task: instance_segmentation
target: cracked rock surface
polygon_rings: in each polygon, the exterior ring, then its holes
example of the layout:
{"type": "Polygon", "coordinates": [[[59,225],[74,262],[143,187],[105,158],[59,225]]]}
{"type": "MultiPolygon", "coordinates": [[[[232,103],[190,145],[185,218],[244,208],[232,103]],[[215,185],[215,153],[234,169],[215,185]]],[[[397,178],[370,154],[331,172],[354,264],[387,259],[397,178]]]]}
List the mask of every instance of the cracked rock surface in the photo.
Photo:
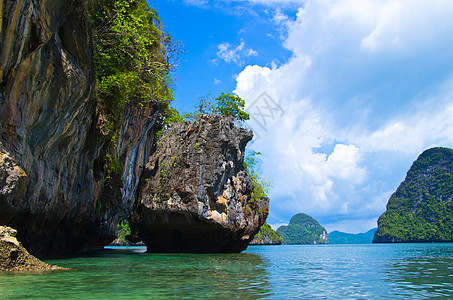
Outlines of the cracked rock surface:
{"type": "Polygon", "coordinates": [[[244,154],[246,145],[252,138],[252,132],[236,127],[232,118],[217,116],[202,116],[192,123],[179,123],[164,131],[153,154],[148,158],[136,198],[131,224],[133,234],[132,238],[137,240],[142,239],[146,244],[150,252],[191,252],[198,253],[221,252],[239,252],[245,249],[267,217],[269,198],[263,198],[259,201],[251,200],[252,186],[251,180],[243,165],[244,154]]]}

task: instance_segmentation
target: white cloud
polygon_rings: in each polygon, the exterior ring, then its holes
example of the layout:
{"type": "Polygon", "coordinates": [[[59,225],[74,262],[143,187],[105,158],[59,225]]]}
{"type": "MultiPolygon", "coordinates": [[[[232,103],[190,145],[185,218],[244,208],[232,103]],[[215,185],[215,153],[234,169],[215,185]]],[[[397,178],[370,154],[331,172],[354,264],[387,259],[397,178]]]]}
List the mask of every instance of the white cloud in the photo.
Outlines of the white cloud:
{"type": "MultiPolygon", "coordinates": [[[[257,3],[271,5],[280,4],[294,4],[301,5],[306,1],[304,0],[244,0],[253,3],[257,3]]],[[[243,0],[236,0],[239,1],[245,1],[243,0]]]]}
{"type": "MultiPolygon", "coordinates": [[[[249,124],[259,136],[252,147],[262,152],[264,176],[273,182],[270,222],[274,224],[288,222],[291,216],[299,212],[308,213],[325,221],[333,229],[369,228],[385,208],[389,195],[398,185],[413,160],[426,148],[437,145],[453,146],[453,66],[453,41],[449,38],[453,30],[453,2],[445,0],[424,1],[418,0],[312,0],[299,10],[296,21],[286,20],[283,15],[276,15],[273,22],[286,22],[287,37],[283,45],[293,52],[293,57],[278,67],[247,66],[237,77],[236,93],[247,101],[247,109],[251,110],[262,93],[266,92],[285,112],[281,117],[268,118],[265,127],[252,120],[249,124]]],[[[225,57],[235,57],[233,52],[225,57]]]]}
{"type": "Polygon", "coordinates": [[[304,0],[219,0],[212,1],[206,0],[183,0],[186,4],[198,6],[203,5],[210,3],[211,4],[216,2],[231,3],[240,3],[259,4],[269,6],[293,5],[302,5],[306,1],[304,0]]]}
{"type": "Polygon", "coordinates": [[[331,176],[336,178],[358,184],[362,182],[364,178],[365,174],[365,170],[359,166],[360,158],[360,149],[353,145],[336,144],[334,150],[328,158],[326,162],[325,173],[331,176]]]}
{"type": "Polygon", "coordinates": [[[357,144],[361,145],[369,151],[396,151],[411,154],[419,154],[428,147],[439,145],[453,145],[453,90],[445,94],[437,94],[434,98],[430,97],[426,102],[407,113],[399,116],[389,121],[375,131],[367,135],[363,135],[349,138],[355,140],[357,144]]]}
{"type": "Polygon", "coordinates": [[[239,65],[243,65],[245,58],[253,56],[258,56],[258,52],[250,48],[246,48],[244,40],[236,47],[232,46],[229,42],[225,42],[217,46],[218,48],[217,57],[228,63],[235,63],[239,65]]]}
{"type": "Polygon", "coordinates": [[[208,5],[209,1],[207,0],[184,0],[184,1],[187,5],[203,7],[207,7],[205,6],[208,5]]]}

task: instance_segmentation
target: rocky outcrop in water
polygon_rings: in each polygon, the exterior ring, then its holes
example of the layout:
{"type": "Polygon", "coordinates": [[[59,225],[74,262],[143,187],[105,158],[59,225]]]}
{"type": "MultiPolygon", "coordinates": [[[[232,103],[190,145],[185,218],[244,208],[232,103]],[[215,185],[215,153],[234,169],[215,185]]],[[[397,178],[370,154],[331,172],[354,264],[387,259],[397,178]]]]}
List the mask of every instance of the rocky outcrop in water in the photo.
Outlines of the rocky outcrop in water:
{"type": "Polygon", "coordinates": [[[0,272],[5,271],[13,271],[17,272],[22,271],[38,271],[57,270],[61,270],[62,268],[44,263],[35,257],[29,254],[27,250],[19,243],[16,237],[17,231],[11,228],[3,226],[0,226],[0,272]]]}
{"type": "Polygon", "coordinates": [[[390,198],[387,205],[387,211],[378,218],[378,228],[374,235],[373,242],[378,243],[409,242],[453,242],[453,149],[443,148],[433,148],[427,150],[420,155],[410,168],[405,179],[390,198]]]}
{"type": "Polygon", "coordinates": [[[76,252],[87,249],[101,247],[113,240],[116,234],[118,220],[129,216],[133,203],[133,196],[152,141],[152,127],[156,119],[157,107],[151,104],[143,109],[128,105],[123,112],[124,121],[121,127],[115,150],[124,171],[113,184],[105,185],[105,156],[111,138],[101,133],[96,101],[92,95],[94,84],[92,60],[92,41],[88,23],[83,12],[82,1],[64,0],[19,0],[15,1],[0,1],[0,114],[0,223],[9,225],[19,230],[19,238],[32,254],[43,256],[76,252]]]}
{"type": "Polygon", "coordinates": [[[143,240],[151,252],[239,252],[245,249],[267,217],[269,198],[264,198],[259,201],[251,201],[252,183],[243,165],[245,146],[252,138],[252,133],[244,129],[237,129],[232,118],[218,116],[202,116],[192,123],[179,123],[164,132],[158,142],[156,149],[147,162],[137,195],[131,225],[132,233],[136,240],[143,240]]]}
{"type": "Polygon", "coordinates": [[[269,224],[265,223],[260,229],[260,230],[254,238],[250,243],[250,245],[281,245],[283,240],[276,231],[273,230],[269,224]]]}

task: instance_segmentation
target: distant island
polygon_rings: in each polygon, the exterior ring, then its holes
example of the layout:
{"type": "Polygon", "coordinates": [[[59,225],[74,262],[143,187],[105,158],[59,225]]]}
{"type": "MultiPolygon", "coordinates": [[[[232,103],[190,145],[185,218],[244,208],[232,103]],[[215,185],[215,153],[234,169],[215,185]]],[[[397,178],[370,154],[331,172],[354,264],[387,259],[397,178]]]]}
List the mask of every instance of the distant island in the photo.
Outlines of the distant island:
{"type": "Polygon", "coordinates": [[[282,226],[277,229],[277,233],[281,236],[283,240],[283,244],[327,244],[328,242],[327,231],[314,219],[308,215],[303,213],[299,213],[292,217],[288,226],[282,226]]]}
{"type": "Polygon", "coordinates": [[[328,233],[328,238],[329,244],[368,244],[372,243],[373,237],[377,228],[373,228],[365,233],[360,233],[356,234],[346,233],[338,231],[334,231],[330,233],[328,233]]]}
{"type": "Polygon", "coordinates": [[[378,243],[405,242],[440,242],[453,241],[453,150],[446,148],[433,148],[423,152],[413,164],[407,174],[406,178],[390,198],[387,205],[387,211],[378,219],[378,228],[374,236],[373,242],[378,243]]]}
{"type": "Polygon", "coordinates": [[[251,242],[250,245],[278,245],[282,244],[283,239],[281,238],[277,232],[273,230],[269,224],[265,223],[260,229],[258,233],[251,242]]]}

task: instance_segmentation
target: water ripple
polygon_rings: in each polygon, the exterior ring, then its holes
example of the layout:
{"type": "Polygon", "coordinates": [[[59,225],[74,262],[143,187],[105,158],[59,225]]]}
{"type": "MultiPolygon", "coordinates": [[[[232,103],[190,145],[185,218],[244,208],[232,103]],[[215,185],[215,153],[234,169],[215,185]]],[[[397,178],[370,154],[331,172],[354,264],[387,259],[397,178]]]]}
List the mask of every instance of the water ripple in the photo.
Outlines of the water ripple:
{"type": "Polygon", "coordinates": [[[453,298],[453,244],[399,244],[397,245],[328,245],[306,246],[255,246],[240,254],[199,255],[193,254],[136,254],[114,251],[104,251],[74,258],[48,261],[53,264],[76,269],[68,272],[54,272],[42,274],[0,274],[0,298],[5,299],[27,298],[84,299],[212,299],[352,299],[409,298],[414,299],[453,298]]]}

